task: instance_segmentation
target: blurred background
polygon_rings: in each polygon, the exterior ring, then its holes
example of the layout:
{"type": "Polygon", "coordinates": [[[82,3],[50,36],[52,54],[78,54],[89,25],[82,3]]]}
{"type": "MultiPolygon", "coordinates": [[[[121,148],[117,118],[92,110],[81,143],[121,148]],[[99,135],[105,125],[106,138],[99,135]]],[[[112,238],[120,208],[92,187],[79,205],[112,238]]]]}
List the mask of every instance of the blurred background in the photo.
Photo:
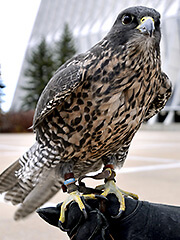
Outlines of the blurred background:
{"type": "MultiPolygon", "coordinates": [[[[148,121],[135,136],[125,166],[117,178],[117,182],[123,189],[138,193],[140,199],[151,201],[176,205],[180,205],[180,195],[179,188],[180,176],[179,172],[180,164],[180,47],[180,0],[85,0],[5,0],[0,0],[0,29],[1,33],[0,44],[0,166],[0,173],[29,148],[34,143],[34,136],[28,128],[32,125],[32,120],[36,103],[44,87],[57,68],[73,55],[86,51],[105,36],[112,26],[119,12],[130,6],[141,5],[154,8],[161,13],[162,38],[161,43],[162,69],[169,77],[173,84],[173,94],[163,110],[157,115],[148,121]]],[[[5,240],[39,239],[39,233],[42,239],[69,239],[64,234],[41,221],[36,214],[23,221],[17,223],[13,221],[13,215],[16,208],[4,202],[0,196],[0,239],[5,240]]],[[[63,193],[58,193],[49,204],[54,205],[66,197],[63,193]]]]}
{"type": "Polygon", "coordinates": [[[0,72],[0,97],[1,121],[0,132],[21,131],[25,131],[31,124],[34,109],[40,94],[50,78],[58,67],[71,57],[76,54],[86,51],[105,36],[110,29],[118,14],[124,8],[135,5],[143,5],[155,8],[161,13],[162,39],[161,44],[162,64],[162,68],[168,75],[173,83],[173,94],[166,106],[158,115],[151,119],[148,123],[152,125],[160,122],[164,125],[168,125],[180,122],[180,69],[179,65],[180,61],[180,0],[155,0],[151,1],[147,0],[140,1],[130,0],[128,2],[124,0],[91,0],[86,2],[83,0],[41,0],[27,1],[17,0],[13,2],[9,0],[5,1],[0,1],[2,12],[0,48],[1,53],[0,62],[1,67],[0,72]],[[15,129],[12,129],[12,118],[14,119],[13,124],[15,129]],[[14,9],[9,11],[9,6],[14,9]],[[20,119],[24,119],[22,124],[20,119]]]}

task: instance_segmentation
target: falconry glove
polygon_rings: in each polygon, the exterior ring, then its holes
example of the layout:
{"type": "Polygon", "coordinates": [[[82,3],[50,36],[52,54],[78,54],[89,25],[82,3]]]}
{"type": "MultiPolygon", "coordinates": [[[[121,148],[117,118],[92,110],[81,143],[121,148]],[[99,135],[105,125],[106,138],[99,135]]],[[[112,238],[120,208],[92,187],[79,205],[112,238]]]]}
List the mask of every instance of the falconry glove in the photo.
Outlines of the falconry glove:
{"type": "Polygon", "coordinates": [[[105,217],[97,207],[97,201],[93,201],[96,205],[94,205],[91,200],[92,206],[91,206],[85,203],[87,214],[88,212],[88,218],[86,219],[85,220],[84,216],[78,207],[77,203],[73,202],[69,205],[66,214],[66,222],[60,225],[59,222],[59,218],[61,206],[63,204],[59,204],[55,207],[51,207],[43,209],[38,209],[38,214],[46,221],[50,224],[58,227],[63,231],[67,232],[67,233],[71,240],[89,240],[93,239],[98,240],[110,240],[112,239],[109,234],[108,226],[109,226],[106,218],[105,217]]]}
{"type": "MultiPolygon", "coordinates": [[[[68,207],[66,214],[66,222],[61,227],[62,230],[67,232],[68,236],[73,240],[113,240],[119,240],[121,239],[126,240],[180,240],[180,207],[158,204],[135,200],[131,198],[125,198],[126,204],[126,209],[122,214],[120,218],[114,218],[117,214],[119,207],[119,203],[115,195],[109,194],[107,197],[108,201],[104,202],[100,199],[93,200],[91,199],[86,201],[85,206],[88,213],[88,218],[85,220],[82,213],[79,209],[77,203],[71,203],[68,207]]],[[[39,215],[46,221],[52,225],[58,227],[58,220],[60,212],[60,204],[53,208],[38,209],[39,215]]]]}

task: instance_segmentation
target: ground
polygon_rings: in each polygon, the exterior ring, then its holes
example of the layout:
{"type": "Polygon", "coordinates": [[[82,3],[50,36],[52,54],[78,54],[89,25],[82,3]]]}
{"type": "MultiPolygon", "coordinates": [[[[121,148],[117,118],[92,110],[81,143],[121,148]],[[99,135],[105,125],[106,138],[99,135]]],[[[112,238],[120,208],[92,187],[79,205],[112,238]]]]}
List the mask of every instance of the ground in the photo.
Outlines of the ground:
{"type": "MultiPolygon", "coordinates": [[[[149,201],[174,205],[180,205],[180,192],[179,188],[180,176],[180,127],[172,127],[159,130],[154,130],[154,127],[150,130],[143,127],[136,135],[131,145],[129,154],[123,169],[118,172],[117,177],[117,185],[123,189],[137,193],[141,200],[145,200],[149,201]]],[[[63,233],[58,229],[47,224],[35,213],[26,219],[18,222],[13,221],[13,217],[16,207],[4,202],[2,197],[0,195],[0,239],[3,240],[37,240],[41,239],[45,240],[54,239],[52,240],[68,239],[65,233],[63,233]]],[[[0,172],[1,172],[22,154],[34,143],[34,134],[0,134],[0,172]]],[[[60,192],[47,204],[52,206],[62,201],[66,198],[66,194],[60,192]]],[[[95,180],[91,181],[87,180],[87,185],[95,186],[101,182],[95,180]]]]}

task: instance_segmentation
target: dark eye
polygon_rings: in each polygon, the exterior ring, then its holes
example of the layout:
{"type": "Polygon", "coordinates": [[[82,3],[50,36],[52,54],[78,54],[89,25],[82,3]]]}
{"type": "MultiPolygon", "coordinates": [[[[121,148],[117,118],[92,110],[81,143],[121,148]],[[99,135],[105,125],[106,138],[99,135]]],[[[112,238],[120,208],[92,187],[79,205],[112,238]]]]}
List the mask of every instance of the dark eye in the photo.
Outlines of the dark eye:
{"type": "Polygon", "coordinates": [[[133,20],[133,16],[129,14],[125,14],[122,18],[122,24],[125,25],[130,24],[133,20]]]}

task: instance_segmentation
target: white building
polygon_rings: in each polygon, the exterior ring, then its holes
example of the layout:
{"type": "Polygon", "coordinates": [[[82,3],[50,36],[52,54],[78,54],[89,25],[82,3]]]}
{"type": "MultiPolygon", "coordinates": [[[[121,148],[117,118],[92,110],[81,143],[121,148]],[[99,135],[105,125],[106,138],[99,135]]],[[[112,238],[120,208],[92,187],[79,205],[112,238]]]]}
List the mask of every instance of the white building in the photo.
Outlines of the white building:
{"type": "MultiPolygon", "coordinates": [[[[142,5],[155,8],[161,13],[162,31],[162,37],[161,46],[163,69],[168,75],[173,83],[174,89],[174,94],[165,109],[166,113],[164,123],[168,124],[174,121],[176,112],[176,117],[180,115],[180,0],[100,0],[41,0],[41,2],[30,39],[28,43],[24,61],[22,67],[17,86],[15,92],[13,102],[11,107],[11,111],[19,111],[22,103],[22,98],[25,93],[21,88],[25,83],[27,79],[24,75],[24,71],[27,66],[26,58],[31,53],[31,49],[38,44],[42,37],[46,38],[49,43],[58,40],[61,34],[65,23],[67,22],[74,36],[76,45],[79,53],[87,50],[105,36],[105,34],[109,31],[119,12],[128,7],[138,5],[142,5]]],[[[153,123],[158,120],[156,116],[149,122],[153,123]]]]}

